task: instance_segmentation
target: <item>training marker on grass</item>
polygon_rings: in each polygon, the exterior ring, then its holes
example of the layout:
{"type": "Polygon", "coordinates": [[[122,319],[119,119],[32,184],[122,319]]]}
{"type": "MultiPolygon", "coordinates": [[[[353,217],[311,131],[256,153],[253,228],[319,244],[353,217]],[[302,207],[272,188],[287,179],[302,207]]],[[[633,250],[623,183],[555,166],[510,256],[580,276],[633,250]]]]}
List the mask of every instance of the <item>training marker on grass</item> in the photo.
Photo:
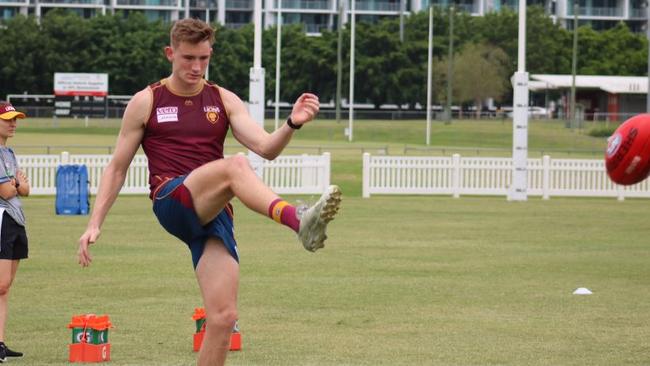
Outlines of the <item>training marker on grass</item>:
{"type": "Polygon", "coordinates": [[[578,288],[572,293],[575,295],[591,295],[592,293],[589,289],[582,287],[578,288]]]}
{"type": "MultiPolygon", "coordinates": [[[[198,352],[201,347],[205,333],[205,329],[206,323],[205,324],[206,317],[204,308],[195,308],[195,311],[192,317],[193,320],[195,320],[196,330],[193,337],[193,351],[198,352]]],[[[242,349],[242,340],[240,331],[237,322],[236,322],[231,334],[229,350],[232,351],[238,351],[242,349]]]]}
{"type": "Polygon", "coordinates": [[[112,326],[108,315],[98,316],[94,314],[74,315],[68,328],[72,330],[72,342],[69,346],[69,363],[79,362],[84,363],[89,362],[93,363],[98,362],[110,361],[110,354],[111,346],[108,340],[108,331],[112,326]]]}

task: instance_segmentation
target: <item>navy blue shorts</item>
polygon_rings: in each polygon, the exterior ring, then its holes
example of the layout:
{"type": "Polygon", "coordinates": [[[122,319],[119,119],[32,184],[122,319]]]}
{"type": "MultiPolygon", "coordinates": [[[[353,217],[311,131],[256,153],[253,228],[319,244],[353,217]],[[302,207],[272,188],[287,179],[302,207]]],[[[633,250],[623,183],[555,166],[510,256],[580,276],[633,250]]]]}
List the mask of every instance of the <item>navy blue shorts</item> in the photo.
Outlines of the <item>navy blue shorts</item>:
{"type": "Polygon", "coordinates": [[[192,260],[195,269],[203,252],[207,239],[211,237],[219,238],[224,244],[235,260],[239,262],[237,246],[234,236],[233,213],[232,207],[229,203],[214,219],[205,225],[201,225],[200,221],[194,209],[190,193],[183,183],[187,176],[179,176],[168,181],[156,192],[153,198],[153,210],[159,222],[168,232],[187,244],[192,254],[192,260]]]}

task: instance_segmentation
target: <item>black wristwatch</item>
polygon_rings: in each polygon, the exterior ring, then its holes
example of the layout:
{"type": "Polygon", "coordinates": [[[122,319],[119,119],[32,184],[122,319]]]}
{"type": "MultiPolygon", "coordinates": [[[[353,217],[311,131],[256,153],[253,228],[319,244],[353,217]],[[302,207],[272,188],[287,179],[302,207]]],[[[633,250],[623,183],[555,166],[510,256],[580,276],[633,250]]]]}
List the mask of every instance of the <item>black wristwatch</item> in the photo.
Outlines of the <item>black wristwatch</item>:
{"type": "Polygon", "coordinates": [[[295,130],[301,129],[302,125],[297,125],[292,122],[291,117],[289,117],[286,122],[289,127],[295,130]]]}

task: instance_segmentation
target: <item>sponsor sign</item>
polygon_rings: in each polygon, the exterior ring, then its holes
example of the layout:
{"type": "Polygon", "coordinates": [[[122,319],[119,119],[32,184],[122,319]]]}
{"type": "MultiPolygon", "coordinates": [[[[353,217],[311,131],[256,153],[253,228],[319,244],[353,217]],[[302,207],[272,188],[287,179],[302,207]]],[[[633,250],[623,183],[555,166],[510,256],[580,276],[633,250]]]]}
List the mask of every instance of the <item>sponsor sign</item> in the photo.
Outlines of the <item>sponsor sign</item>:
{"type": "Polygon", "coordinates": [[[108,96],[108,74],[104,73],[54,73],[54,95],[59,96],[108,96]]]}

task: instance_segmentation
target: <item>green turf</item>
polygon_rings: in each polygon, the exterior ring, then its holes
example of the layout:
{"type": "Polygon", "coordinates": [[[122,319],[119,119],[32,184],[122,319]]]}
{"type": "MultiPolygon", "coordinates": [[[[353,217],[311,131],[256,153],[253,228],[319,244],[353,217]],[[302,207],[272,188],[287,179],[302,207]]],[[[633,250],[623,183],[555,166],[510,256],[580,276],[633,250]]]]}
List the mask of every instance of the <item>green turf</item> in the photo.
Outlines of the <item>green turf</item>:
{"type": "MultiPolygon", "coordinates": [[[[240,325],[243,333],[243,351],[230,354],[229,365],[647,365],[650,361],[650,273],[646,200],[582,199],[554,199],[513,203],[502,197],[375,197],[368,199],[345,197],[340,215],[331,225],[326,249],[313,254],[302,249],[291,232],[235,203],[236,227],[241,257],[240,325]],[[590,296],[571,295],[578,286],[593,290],[590,296]]],[[[196,355],[191,351],[194,326],[191,316],[200,299],[186,248],[158,227],[146,196],[121,196],[107,220],[99,243],[92,247],[93,265],[83,270],[76,263],[77,238],[84,229],[87,217],[54,216],[53,197],[25,198],[32,258],[22,263],[10,299],[11,306],[6,339],[10,346],[26,353],[25,359],[11,360],[14,365],[65,365],[71,331],[65,327],[74,313],[110,314],[115,327],[110,331],[113,365],[193,365],[196,355]]]]}

